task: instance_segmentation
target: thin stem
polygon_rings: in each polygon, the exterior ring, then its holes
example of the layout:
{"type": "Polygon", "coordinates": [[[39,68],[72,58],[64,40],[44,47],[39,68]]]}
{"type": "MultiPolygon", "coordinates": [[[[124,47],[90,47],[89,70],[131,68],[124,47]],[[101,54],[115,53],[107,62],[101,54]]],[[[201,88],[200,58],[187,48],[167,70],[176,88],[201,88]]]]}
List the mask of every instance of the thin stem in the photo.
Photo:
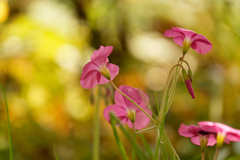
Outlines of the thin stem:
{"type": "Polygon", "coordinates": [[[203,151],[202,150],[201,156],[201,160],[204,160],[204,156],[205,152],[203,151]]]}
{"type": "Polygon", "coordinates": [[[143,133],[147,131],[149,131],[157,127],[156,126],[156,125],[153,126],[139,131],[136,131],[134,125],[133,126],[134,132],[137,134],[143,133]]]}
{"type": "Polygon", "coordinates": [[[158,100],[157,93],[158,92],[154,91],[155,98],[157,111],[157,117],[159,113],[159,104],[158,100]]]}
{"type": "Polygon", "coordinates": [[[98,87],[98,92],[95,104],[95,108],[94,121],[93,138],[93,160],[99,160],[99,143],[100,145],[99,136],[99,127],[100,129],[99,124],[100,120],[99,119],[99,108],[101,93],[100,87],[98,87]]]}
{"type": "Polygon", "coordinates": [[[128,160],[128,158],[126,152],[122,143],[118,135],[117,130],[115,124],[116,121],[115,120],[111,115],[110,121],[112,125],[114,135],[119,149],[124,159],[124,160],[128,160]]]}
{"type": "Polygon", "coordinates": [[[11,129],[10,122],[9,113],[7,100],[5,92],[1,84],[0,83],[0,87],[2,91],[6,105],[7,117],[8,127],[8,131],[9,145],[9,159],[12,160],[13,160],[13,151],[11,133],[11,129]]]}
{"type": "Polygon", "coordinates": [[[156,123],[156,120],[155,120],[144,110],[135,102],[129,97],[117,88],[115,84],[114,84],[112,80],[110,80],[110,82],[115,89],[125,97],[129,100],[143,112],[155,123],[156,123]]]}
{"type": "Polygon", "coordinates": [[[179,64],[175,64],[177,65],[174,65],[170,71],[167,81],[167,84],[165,88],[163,97],[161,105],[160,112],[158,116],[157,121],[158,124],[161,123],[163,116],[164,111],[166,107],[167,103],[166,101],[168,100],[167,96],[169,92],[169,88],[168,90],[170,84],[170,80],[172,73],[176,66],[177,68],[178,66],[184,68],[179,64]]]}
{"type": "Polygon", "coordinates": [[[217,160],[219,152],[220,149],[218,147],[215,153],[215,157],[214,160],[217,160]]]}
{"type": "Polygon", "coordinates": [[[53,147],[54,152],[55,160],[59,160],[58,155],[56,150],[56,146],[54,144],[53,147]]]}
{"type": "Polygon", "coordinates": [[[190,68],[190,64],[189,66],[188,62],[181,58],[180,59],[181,61],[185,63],[188,67],[189,70],[190,68]]]}
{"type": "Polygon", "coordinates": [[[159,153],[160,149],[161,138],[160,133],[160,129],[159,124],[156,128],[156,145],[155,149],[154,160],[159,160],[160,158],[160,151],[159,153]]]}

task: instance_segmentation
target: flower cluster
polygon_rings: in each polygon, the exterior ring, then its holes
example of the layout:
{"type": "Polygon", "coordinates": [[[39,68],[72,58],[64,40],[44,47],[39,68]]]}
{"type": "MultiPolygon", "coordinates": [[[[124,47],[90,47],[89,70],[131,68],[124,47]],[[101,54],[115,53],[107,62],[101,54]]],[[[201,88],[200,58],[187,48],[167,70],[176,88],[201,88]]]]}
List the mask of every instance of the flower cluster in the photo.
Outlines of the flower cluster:
{"type": "MultiPolygon", "coordinates": [[[[119,70],[118,66],[109,62],[108,56],[112,53],[113,47],[109,46],[104,47],[102,46],[92,54],[90,61],[84,66],[80,81],[81,87],[88,89],[94,88],[97,84],[107,84],[109,81],[115,90],[114,98],[115,104],[107,106],[104,110],[103,113],[104,118],[110,123],[112,123],[112,112],[119,120],[116,125],[122,124],[123,125],[127,124],[128,127],[134,129],[135,133],[141,133],[155,128],[161,130],[160,124],[165,117],[168,110],[171,104],[179,71],[182,70],[182,74],[183,80],[186,85],[189,92],[193,99],[196,99],[192,85],[193,80],[192,75],[192,71],[188,62],[184,60],[184,56],[185,56],[190,47],[200,54],[205,54],[212,49],[212,44],[205,36],[196,33],[190,30],[174,27],[172,29],[165,31],[164,36],[169,37],[173,37],[174,42],[178,45],[182,46],[182,55],[177,64],[173,66],[170,72],[166,87],[164,93],[160,111],[158,111],[156,120],[152,116],[152,111],[148,108],[149,100],[148,96],[140,89],[129,86],[123,85],[116,87],[112,80],[118,75],[119,70]],[[136,131],[142,129],[148,125],[151,120],[155,125],[141,131],[136,131]],[[174,69],[176,71],[172,82],[171,80],[171,76],[174,69]],[[188,67],[188,71],[182,66],[184,62],[188,67]]],[[[213,146],[216,144],[218,149],[222,147],[223,143],[230,143],[230,141],[240,141],[240,130],[235,129],[221,123],[216,123],[208,121],[198,122],[198,126],[192,125],[188,126],[181,124],[179,131],[180,135],[191,138],[191,141],[195,144],[201,146],[202,154],[202,159],[204,159],[204,152],[207,146],[213,146]]],[[[218,151],[216,152],[215,160],[217,158],[218,151]]],[[[159,141],[162,139],[158,135],[159,141]]],[[[160,149],[156,149],[157,152],[160,149]]],[[[120,143],[119,145],[122,150],[120,143]]],[[[156,153],[157,157],[158,153],[156,153]]]]}
{"type": "Polygon", "coordinates": [[[232,141],[236,142],[240,141],[240,130],[235,129],[224,124],[220,123],[216,123],[208,121],[203,121],[198,123],[199,126],[192,125],[188,126],[181,124],[181,125],[178,131],[179,131],[179,134],[186,137],[190,137],[192,142],[197,145],[201,145],[202,149],[204,150],[206,146],[212,146],[216,144],[218,148],[221,148],[224,142],[226,143],[230,143],[230,141],[232,141]]]}

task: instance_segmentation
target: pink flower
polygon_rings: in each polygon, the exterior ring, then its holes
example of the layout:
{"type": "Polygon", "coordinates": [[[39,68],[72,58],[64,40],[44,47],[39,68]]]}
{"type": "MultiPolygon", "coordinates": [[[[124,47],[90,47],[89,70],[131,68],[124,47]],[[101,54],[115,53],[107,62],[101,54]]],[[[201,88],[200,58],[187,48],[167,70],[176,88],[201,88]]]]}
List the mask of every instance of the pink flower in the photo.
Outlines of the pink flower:
{"type": "Polygon", "coordinates": [[[193,125],[187,126],[183,124],[182,123],[178,131],[180,135],[184,136],[185,137],[190,137],[192,142],[193,143],[197,145],[204,145],[202,144],[200,143],[204,141],[207,143],[205,145],[207,146],[211,146],[215,145],[217,141],[216,142],[215,134],[211,132],[208,132],[202,129],[202,127],[200,127],[193,125]]]}
{"type": "Polygon", "coordinates": [[[182,46],[183,46],[183,51],[184,55],[188,50],[190,46],[191,47],[197,52],[201,54],[205,54],[210,51],[211,51],[212,47],[212,45],[210,41],[204,36],[200,34],[198,34],[193,31],[180,28],[176,27],[172,27],[172,29],[165,31],[164,36],[169,37],[174,37],[173,39],[176,44],[182,46]]]}
{"type": "MultiPolygon", "coordinates": [[[[126,124],[131,128],[133,128],[133,124],[134,122],[135,129],[139,130],[147,126],[147,125],[150,121],[150,118],[138,108],[130,101],[117,91],[115,91],[114,100],[115,98],[115,105],[111,105],[106,107],[103,112],[104,116],[105,119],[110,122],[110,112],[113,112],[120,120],[121,124],[126,124]]],[[[144,110],[151,116],[152,114],[151,110],[147,108],[149,102],[149,98],[148,97],[142,90],[128,86],[123,85],[119,87],[120,92],[121,91],[128,96],[140,106],[144,110]]]]}
{"type": "Polygon", "coordinates": [[[83,88],[90,89],[94,87],[98,84],[103,84],[108,83],[110,79],[113,80],[118,73],[119,69],[119,67],[113,64],[109,63],[108,57],[111,53],[113,49],[113,47],[111,46],[105,46],[107,47],[100,46],[99,50],[94,51],[89,62],[83,67],[83,71],[80,79],[80,83],[83,88]]]}
{"type": "Polygon", "coordinates": [[[192,97],[194,100],[195,98],[195,96],[194,91],[192,87],[191,80],[189,79],[187,79],[184,81],[187,87],[188,91],[192,97]]]}
{"type": "Polygon", "coordinates": [[[236,142],[240,141],[240,130],[236,129],[233,128],[221,123],[216,123],[209,121],[203,121],[198,123],[198,125],[202,127],[206,132],[210,132],[218,134],[217,135],[217,140],[219,144],[219,147],[221,147],[224,141],[226,143],[230,143],[230,141],[232,141],[236,142]]]}

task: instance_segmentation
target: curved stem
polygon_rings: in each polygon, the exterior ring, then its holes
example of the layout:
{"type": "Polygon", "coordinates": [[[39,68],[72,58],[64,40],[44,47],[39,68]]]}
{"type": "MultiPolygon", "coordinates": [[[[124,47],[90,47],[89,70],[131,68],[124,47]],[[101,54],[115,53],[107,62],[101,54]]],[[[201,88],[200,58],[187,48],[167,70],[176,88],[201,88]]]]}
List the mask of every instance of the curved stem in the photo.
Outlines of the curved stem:
{"type": "Polygon", "coordinates": [[[170,84],[170,80],[172,73],[176,66],[177,68],[178,66],[182,68],[183,68],[181,64],[177,64],[175,65],[174,65],[170,71],[167,81],[167,83],[166,88],[165,88],[163,97],[161,105],[160,112],[158,116],[157,121],[158,124],[161,123],[163,117],[163,113],[165,109],[164,109],[167,104],[166,105],[167,96],[168,98],[167,94],[169,93],[169,89],[168,89],[170,84]]]}
{"type": "Polygon", "coordinates": [[[215,156],[214,160],[217,160],[219,152],[219,148],[217,148],[215,155],[215,156]]]}
{"type": "Polygon", "coordinates": [[[155,123],[156,123],[156,120],[155,120],[144,110],[135,102],[129,97],[117,88],[115,84],[114,84],[112,80],[110,80],[110,82],[115,89],[125,97],[129,100],[143,112],[155,123]]]}
{"type": "Polygon", "coordinates": [[[180,58],[180,61],[184,62],[188,67],[189,70],[190,68],[190,66],[187,61],[183,60],[185,59],[180,58]]]}
{"type": "Polygon", "coordinates": [[[6,105],[7,117],[8,127],[8,131],[9,145],[9,159],[12,160],[13,160],[13,153],[12,142],[11,129],[10,122],[9,113],[7,100],[5,92],[1,84],[0,83],[0,87],[3,93],[4,98],[6,105]]]}
{"type": "Polygon", "coordinates": [[[136,130],[133,122],[133,128],[135,133],[138,134],[143,133],[147,131],[149,131],[157,127],[156,126],[156,125],[153,126],[139,131],[136,131],[136,130]]]}

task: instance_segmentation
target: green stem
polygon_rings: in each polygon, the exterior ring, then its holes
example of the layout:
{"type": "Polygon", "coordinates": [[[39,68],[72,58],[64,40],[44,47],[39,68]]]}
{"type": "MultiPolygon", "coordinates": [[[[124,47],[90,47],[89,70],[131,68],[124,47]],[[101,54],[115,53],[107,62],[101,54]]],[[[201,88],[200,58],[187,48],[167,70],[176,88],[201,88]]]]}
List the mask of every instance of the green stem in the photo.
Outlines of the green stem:
{"type": "MultiPolygon", "coordinates": [[[[153,129],[156,128],[156,125],[153,126],[148,128],[138,131],[135,130],[135,127],[132,128],[134,128],[134,132],[137,134],[144,133],[145,132],[153,129]]],[[[134,125],[133,124],[133,126],[134,126],[134,125]]]]}
{"type": "Polygon", "coordinates": [[[124,160],[128,160],[128,158],[125,150],[123,144],[122,144],[117,132],[116,126],[114,125],[116,125],[115,122],[114,118],[111,116],[110,119],[110,121],[112,125],[114,135],[119,149],[124,159],[124,160]]]}
{"type": "Polygon", "coordinates": [[[157,117],[159,113],[159,104],[158,100],[157,93],[158,92],[154,91],[156,104],[157,112],[157,117]]]}
{"type": "Polygon", "coordinates": [[[153,160],[153,154],[149,146],[149,145],[143,135],[144,134],[141,134],[139,135],[141,140],[142,140],[144,146],[151,160],[152,158],[153,160]]]}
{"type": "Polygon", "coordinates": [[[203,151],[202,150],[201,156],[201,160],[204,160],[204,156],[205,152],[203,151]]]}
{"type": "Polygon", "coordinates": [[[219,152],[220,149],[218,147],[215,154],[215,156],[214,160],[217,160],[219,152]]]}
{"type": "Polygon", "coordinates": [[[9,159],[12,160],[13,160],[13,151],[11,133],[10,119],[9,116],[8,105],[6,95],[4,90],[1,84],[0,83],[0,87],[2,91],[6,105],[7,117],[8,127],[8,131],[9,145],[9,159]]]}
{"type": "Polygon", "coordinates": [[[117,88],[115,84],[114,84],[112,80],[110,80],[110,82],[115,89],[125,97],[129,100],[143,112],[155,123],[156,123],[156,120],[155,120],[144,110],[134,101],[129,97],[117,88]]]}
{"type": "Polygon", "coordinates": [[[98,92],[95,104],[95,108],[94,123],[93,138],[93,160],[99,160],[99,143],[100,145],[99,136],[99,127],[100,129],[99,124],[100,120],[99,119],[99,108],[101,93],[100,87],[98,87],[98,92]]]}
{"type": "MultiPolygon", "coordinates": [[[[170,102],[168,98],[169,96],[169,91],[170,93],[170,97],[171,97],[172,92],[170,92],[171,90],[172,86],[169,90],[170,83],[170,79],[173,71],[177,66],[177,71],[178,69],[178,67],[183,67],[179,64],[175,64],[177,65],[174,65],[170,71],[167,81],[167,84],[165,88],[162,101],[160,110],[157,120],[157,124],[160,124],[163,119],[164,110],[165,111],[167,112],[168,110],[169,108],[166,106],[170,106],[171,104],[171,100],[170,102]],[[166,108],[167,108],[168,108],[167,110],[166,108]]],[[[176,71],[174,78],[174,80],[172,85],[174,84],[175,87],[175,81],[178,79],[175,79],[177,73],[178,75],[178,72],[177,72],[176,71]]]]}
{"type": "Polygon", "coordinates": [[[159,160],[160,158],[160,151],[159,153],[160,149],[161,138],[160,133],[160,128],[158,125],[156,128],[156,145],[155,149],[154,160],[159,160]]]}
{"type": "Polygon", "coordinates": [[[141,150],[136,141],[134,141],[132,137],[130,135],[125,129],[118,118],[114,115],[115,114],[110,112],[110,116],[115,120],[120,127],[120,129],[121,129],[123,133],[127,138],[135,149],[136,153],[140,160],[146,160],[147,158],[143,151],[141,150]]]}
{"type": "Polygon", "coordinates": [[[58,155],[56,150],[56,146],[54,144],[53,147],[54,152],[55,160],[59,160],[58,155]]]}

